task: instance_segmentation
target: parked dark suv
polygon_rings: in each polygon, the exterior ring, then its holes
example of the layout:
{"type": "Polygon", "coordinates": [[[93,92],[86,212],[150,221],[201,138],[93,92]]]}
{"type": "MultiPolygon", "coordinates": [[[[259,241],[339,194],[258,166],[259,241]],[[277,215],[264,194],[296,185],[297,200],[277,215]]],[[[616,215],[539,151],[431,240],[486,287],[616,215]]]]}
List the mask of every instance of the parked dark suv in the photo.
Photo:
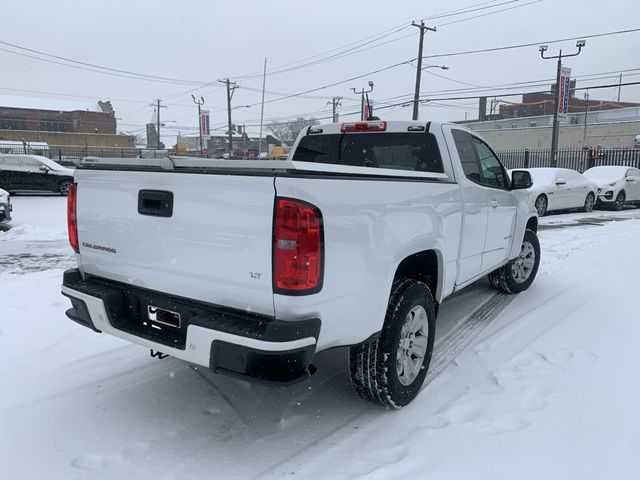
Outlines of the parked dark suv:
{"type": "Polygon", "coordinates": [[[69,187],[73,182],[73,169],[66,168],[45,157],[36,155],[8,154],[0,154],[0,187],[10,193],[25,191],[56,192],[66,196],[69,187]]]}

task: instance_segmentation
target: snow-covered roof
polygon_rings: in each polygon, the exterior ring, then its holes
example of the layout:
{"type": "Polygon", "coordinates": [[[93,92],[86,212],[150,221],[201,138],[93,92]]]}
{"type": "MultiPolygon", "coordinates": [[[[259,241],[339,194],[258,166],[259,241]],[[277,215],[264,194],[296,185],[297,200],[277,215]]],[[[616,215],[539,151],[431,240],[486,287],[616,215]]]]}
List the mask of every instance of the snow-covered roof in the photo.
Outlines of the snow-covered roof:
{"type": "Polygon", "coordinates": [[[88,101],[78,101],[62,99],[55,99],[43,97],[33,97],[6,95],[0,95],[0,107],[19,108],[36,109],[58,111],[75,111],[79,110],[83,111],[102,112],[102,110],[98,104],[98,99],[94,102],[88,101]]]}

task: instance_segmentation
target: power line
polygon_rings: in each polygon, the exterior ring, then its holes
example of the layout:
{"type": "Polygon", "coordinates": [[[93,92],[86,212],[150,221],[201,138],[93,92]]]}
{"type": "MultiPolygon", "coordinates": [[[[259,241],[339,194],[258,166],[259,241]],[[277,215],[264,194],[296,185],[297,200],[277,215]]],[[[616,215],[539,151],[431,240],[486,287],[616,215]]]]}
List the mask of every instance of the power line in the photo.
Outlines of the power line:
{"type": "Polygon", "coordinates": [[[539,3],[543,0],[534,0],[527,3],[521,4],[514,6],[502,9],[487,13],[481,14],[466,18],[437,25],[437,27],[441,27],[455,24],[475,19],[495,14],[515,9],[520,8],[536,3],[539,3]]]}
{"type": "MultiPolygon", "coordinates": [[[[161,81],[162,83],[171,82],[169,83],[201,84],[207,82],[195,82],[191,80],[179,79],[141,73],[107,67],[48,53],[25,47],[12,43],[0,40],[0,44],[20,50],[71,63],[72,64],[84,66],[124,75],[130,78],[133,77],[139,77],[152,81],[161,81]]],[[[18,53],[3,49],[2,50],[11,53],[18,53]]]]}
{"type": "MultiPolygon", "coordinates": [[[[538,91],[521,91],[512,93],[502,91],[479,95],[467,95],[443,97],[437,96],[434,98],[430,96],[434,95],[428,93],[421,95],[421,102],[424,103],[467,100],[476,100],[482,97],[506,97],[521,96],[527,94],[548,94],[550,90],[538,91]]],[[[390,99],[404,97],[406,100],[389,103],[381,107],[377,107],[376,110],[384,110],[392,108],[412,105],[411,98],[413,94],[409,93],[401,96],[391,97],[390,99]]],[[[581,90],[600,89],[624,86],[631,86],[640,85],[640,81],[636,82],[616,83],[591,86],[579,87],[571,90],[579,91],[581,90]]],[[[355,115],[360,115],[359,109],[341,114],[344,116],[355,115]]],[[[329,120],[333,118],[330,114],[326,116],[316,117],[316,120],[329,120]]],[[[250,127],[259,125],[248,122],[244,124],[250,127]]],[[[276,122],[277,123],[291,123],[293,116],[290,121],[276,122]]],[[[384,100],[378,100],[375,102],[385,104],[384,100]]],[[[521,86],[517,88],[526,88],[526,86],[521,86]]],[[[540,85],[531,85],[535,87],[540,85]]]]}
{"type": "Polygon", "coordinates": [[[572,40],[595,38],[616,35],[639,32],[640,28],[630,29],[587,35],[582,35],[558,39],[536,42],[532,42],[520,44],[489,48],[446,53],[423,56],[423,59],[439,58],[466,55],[499,51],[523,48],[540,45],[541,44],[551,44],[564,42],[572,40]]]}
{"type": "MultiPolygon", "coordinates": [[[[482,87],[478,88],[458,89],[449,89],[426,92],[421,96],[421,102],[428,101],[433,101],[425,98],[429,96],[447,94],[453,94],[478,93],[473,96],[458,97],[461,99],[476,99],[482,97],[507,96],[507,94],[495,94],[495,89],[508,90],[539,87],[547,85],[554,80],[550,78],[523,82],[515,82],[482,87]]],[[[411,98],[414,94],[404,94],[400,95],[376,100],[376,103],[386,105],[390,107],[407,106],[411,105],[411,98]],[[388,103],[387,100],[396,100],[396,103],[388,103]]],[[[580,75],[573,78],[586,80],[587,81],[594,81],[606,79],[608,75],[623,72],[639,72],[640,68],[636,68],[580,75]]],[[[331,110],[322,109],[314,112],[300,113],[291,116],[271,117],[277,123],[291,121],[300,116],[304,117],[326,112],[329,113],[331,110]]],[[[628,76],[640,75],[640,73],[627,73],[628,76]]],[[[330,119],[333,117],[327,116],[317,118],[320,119],[330,119]]],[[[522,95],[523,93],[508,94],[510,96],[522,95]]],[[[248,122],[247,125],[256,126],[248,122]]],[[[250,120],[247,122],[258,121],[256,120],[250,120]]],[[[586,89],[593,87],[584,87],[586,89]]]]}
{"type": "MultiPolygon", "coordinates": [[[[47,91],[34,90],[26,89],[20,89],[4,87],[0,87],[0,91],[1,90],[24,93],[30,93],[44,95],[50,95],[67,98],[93,99],[94,100],[97,98],[101,98],[103,97],[97,96],[78,95],[72,94],[65,94],[47,91]]],[[[126,103],[134,103],[143,104],[147,105],[147,101],[127,99],[113,98],[108,98],[111,100],[126,103]]]]}
{"type": "MultiPolygon", "coordinates": [[[[508,1],[503,1],[502,3],[498,3],[493,5],[477,6],[477,8],[470,8],[463,12],[459,10],[448,13],[432,16],[427,17],[428,20],[432,20],[465,14],[468,13],[472,13],[477,11],[489,9],[508,4],[515,3],[521,0],[510,0],[508,1]]],[[[494,1],[486,3],[496,3],[494,1]]]]}
{"type": "MultiPolygon", "coordinates": [[[[330,60],[343,57],[345,52],[370,44],[410,27],[409,22],[400,24],[378,33],[327,51],[292,62],[275,67],[269,75],[277,73],[282,69],[300,64],[332,53],[328,58],[330,60]],[[347,47],[354,47],[347,50],[347,47]]],[[[444,16],[459,15],[475,11],[475,8],[499,1],[500,0],[493,0],[475,4],[452,11],[445,12],[426,18],[430,19],[441,18],[444,16]]],[[[262,77],[262,72],[256,72],[248,74],[233,76],[237,79],[243,80],[262,77]]],[[[520,0],[510,0],[510,1],[484,8],[490,8],[520,0]]],[[[403,39],[415,35],[413,34],[401,37],[392,41],[403,39]]],[[[386,42],[376,46],[381,46],[392,42],[386,42]]],[[[317,65],[318,59],[311,64],[317,65]]],[[[361,50],[364,51],[369,50],[370,48],[361,50]]]]}
{"type": "Polygon", "coordinates": [[[479,3],[457,8],[453,10],[446,11],[432,16],[425,17],[425,20],[432,20],[445,17],[454,14],[459,14],[468,13],[469,10],[486,5],[491,4],[495,4],[501,0],[489,0],[491,1],[486,1],[479,3]]]}

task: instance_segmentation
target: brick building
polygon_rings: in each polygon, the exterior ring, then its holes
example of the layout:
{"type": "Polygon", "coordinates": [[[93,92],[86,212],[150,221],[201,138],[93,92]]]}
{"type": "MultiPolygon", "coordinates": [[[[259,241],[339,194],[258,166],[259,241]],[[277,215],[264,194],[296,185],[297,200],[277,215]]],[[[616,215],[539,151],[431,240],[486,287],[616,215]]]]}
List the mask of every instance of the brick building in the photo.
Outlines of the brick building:
{"type": "MultiPolygon", "coordinates": [[[[511,102],[504,100],[500,100],[499,114],[493,116],[493,119],[502,119],[553,115],[555,100],[555,84],[552,84],[550,93],[536,93],[524,94],[521,102],[511,102]]],[[[568,113],[578,113],[588,111],[592,112],[640,106],[640,104],[636,103],[596,100],[592,98],[588,99],[584,99],[576,97],[575,92],[575,80],[571,80],[571,84],[568,113]]]]}
{"type": "Polygon", "coordinates": [[[118,135],[114,109],[109,101],[99,101],[94,104],[80,106],[59,101],[55,106],[45,105],[48,101],[34,98],[24,99],[9,98],[0,98],[0,141],[8,141],[46,142],[52,145],[71,145],[117,147],[134,147],[134,137],[129,135],[118,135]]]}

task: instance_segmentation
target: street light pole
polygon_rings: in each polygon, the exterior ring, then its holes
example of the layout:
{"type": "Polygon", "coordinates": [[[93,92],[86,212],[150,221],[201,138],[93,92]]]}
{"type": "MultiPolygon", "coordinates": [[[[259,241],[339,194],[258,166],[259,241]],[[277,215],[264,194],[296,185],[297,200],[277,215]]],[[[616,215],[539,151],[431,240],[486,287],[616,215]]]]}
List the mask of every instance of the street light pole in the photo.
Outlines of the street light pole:
{"type": "Polygon", "coordinates": [[[557,63],[556,86],[554,98],[554,113],[552,133],[550,167],[557,167],[557,155],[559,135],[559,122],[558,117],[560,105],[559,106],[560,96],[560,84],[562,65],[562,58],[578,56],[586,43],[585,40],[578,40],[576,44],[578,51],[575,53],[567,55],[563,55],[562,48],[557,56],[545,56],[545,52],[549,49],[547,45],[543,45],[539,47],[540,54],[543,59],[557,59],[557,63]]]}
{"type": "Polygon", "coordinates": [[[356,88],[351,88],[352,91],[356,94],[360,93],[361,97],[361,121],[367,120],[367,117],[366,119],[364,114],[365,102],[365,94],[367,94],[373,91],[374,85],[373,81],[369,81],[368,83],[369,87],[369,91],[362,88],[359,93],[356,88]]]}
{"type": "Polygon", "coordinates": [[[417,66],[414,97],[413,106],[413,111],[412,120],[418,120],[418,110],[420,90],[421,75],[422,67],[423,45],[424,35],[426,31],[431,31],[435,32],[436,28],[427,27],[422,19],[419,25],[412,21],[412,26],[418,27],[420,30],[420,35],[418,53],[417,62],[417,66]]]}
{"type": "Polygon", "coordinates": [[[199,136],[199,148],[200,154],[202,157],[203,151],[203,143],[202,126],[201,111],[201,107],[204,103],[204,99],[202,96],[198,99],[192,94],[192,98],[195,104],[196,103],[198,107],[198,114],[199,136]]]}

